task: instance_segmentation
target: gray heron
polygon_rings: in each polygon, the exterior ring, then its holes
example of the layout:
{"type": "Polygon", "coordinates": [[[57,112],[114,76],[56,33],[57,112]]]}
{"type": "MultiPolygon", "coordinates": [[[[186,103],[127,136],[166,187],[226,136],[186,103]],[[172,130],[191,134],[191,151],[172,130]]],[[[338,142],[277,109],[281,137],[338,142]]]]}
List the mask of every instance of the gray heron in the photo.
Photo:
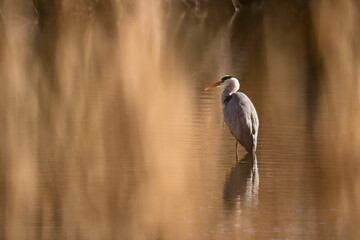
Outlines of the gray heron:
{"type": "Polygon", "coordinates": [[[208,90],[218,86],[224,86],[225,88],[222,94],[221,99],[224,120],[230,131],[237,141],[236,144],[236,156],[238,156],[238,142],[245,148],[247,152],[251,153],[256,151],[259,122],[258,116],[255,108],[253,104],[249,98],[245,94],[241,92],[236,92],[240,89],[240,84],[237,78],[232,76],[226,75],[217,82],[209,86],[204,90],[208,90]]]}

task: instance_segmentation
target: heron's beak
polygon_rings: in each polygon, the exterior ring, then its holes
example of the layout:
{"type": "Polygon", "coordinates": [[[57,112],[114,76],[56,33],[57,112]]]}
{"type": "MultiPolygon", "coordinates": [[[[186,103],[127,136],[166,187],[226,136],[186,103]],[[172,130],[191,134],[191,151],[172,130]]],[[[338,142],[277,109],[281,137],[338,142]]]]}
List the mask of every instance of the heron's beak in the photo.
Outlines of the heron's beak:
{"type": "Polygon", "coordinates": [[[215,83],[204,89],[207,90],[208,90],[218,86],[221,84],[221,81],[219,81],[215,83]]]}

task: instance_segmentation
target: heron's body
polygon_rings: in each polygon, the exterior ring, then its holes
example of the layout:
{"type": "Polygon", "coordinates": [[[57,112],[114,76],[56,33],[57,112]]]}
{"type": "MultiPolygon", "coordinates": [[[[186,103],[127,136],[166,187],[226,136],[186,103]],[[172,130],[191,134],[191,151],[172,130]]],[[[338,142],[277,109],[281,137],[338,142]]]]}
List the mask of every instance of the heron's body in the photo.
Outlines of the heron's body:
{"type": "Polygon", "coordinates": [[[229,129],[232,134],[236,139],[248,152],[252,152],[256,151],[258,130],[259,124],[257,114],[254,106],[248,97],[244,93],[240,92],[237,92],[230,95],[230,101],[222,101],[222,105],[224,120],[229,129]]]}
{"type": "Polygon", "coordinates": [[[241,92],[236,92],[240,89],[240,84],[236,78],[229,76],[225,76],[218,82],[214,84],[207,89],[220,85],[224,85],[225,87],[221,98],[224,120],[229,129],[232,134],[241,145],[249,152],[255,152],[257,145],[257,139],[259,126],[259,122],[256,110],[253,104],[249,98],[245,94],[241,92]]]}

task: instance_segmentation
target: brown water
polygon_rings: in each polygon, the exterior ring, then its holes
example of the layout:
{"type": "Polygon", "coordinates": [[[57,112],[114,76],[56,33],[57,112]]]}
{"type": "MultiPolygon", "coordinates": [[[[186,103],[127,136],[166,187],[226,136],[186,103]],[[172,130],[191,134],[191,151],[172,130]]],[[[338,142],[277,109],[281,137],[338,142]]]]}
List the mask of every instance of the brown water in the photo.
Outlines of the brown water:
{"type": "Polygon", "coordinates": [[[201,1],[197,8],[192,1],[110,1],[19,1],[0,2],[0,119],[1,123],[0,188],[0,239],[357,239],[360,216],[359,168],[360,116],[358,4],[354,1],[266,1],[234,13],[231,1],[201,1]],[[206,92],[202,90],[225,74],[233,75],[241,79],[241,90],[248,95],[256,107],[260,121],[258,148],[255,156],[247,155],[243,149],[239,150],[241,161],[236,162],[235,141],[223,121],[220,99],[221,88],[206,92]]]}

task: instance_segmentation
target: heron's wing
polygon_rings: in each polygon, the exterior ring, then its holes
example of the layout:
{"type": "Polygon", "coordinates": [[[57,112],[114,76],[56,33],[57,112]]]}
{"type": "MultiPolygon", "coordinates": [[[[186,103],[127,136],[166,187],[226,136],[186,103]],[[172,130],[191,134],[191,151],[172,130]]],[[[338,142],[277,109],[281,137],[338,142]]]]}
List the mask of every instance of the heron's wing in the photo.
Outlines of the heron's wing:
{"type": "Polygon", "coordinates": [[[259,124],[257,114],[255,108],[249,98],[243,93],[238,92],[233,94],[231,99],[228,103],[223,105],[224,119],[231,132],[238,141],[244,146],[246,150],[250,152],[254,149],[256,149],[257,140],[257,132],[259,124]]]}

